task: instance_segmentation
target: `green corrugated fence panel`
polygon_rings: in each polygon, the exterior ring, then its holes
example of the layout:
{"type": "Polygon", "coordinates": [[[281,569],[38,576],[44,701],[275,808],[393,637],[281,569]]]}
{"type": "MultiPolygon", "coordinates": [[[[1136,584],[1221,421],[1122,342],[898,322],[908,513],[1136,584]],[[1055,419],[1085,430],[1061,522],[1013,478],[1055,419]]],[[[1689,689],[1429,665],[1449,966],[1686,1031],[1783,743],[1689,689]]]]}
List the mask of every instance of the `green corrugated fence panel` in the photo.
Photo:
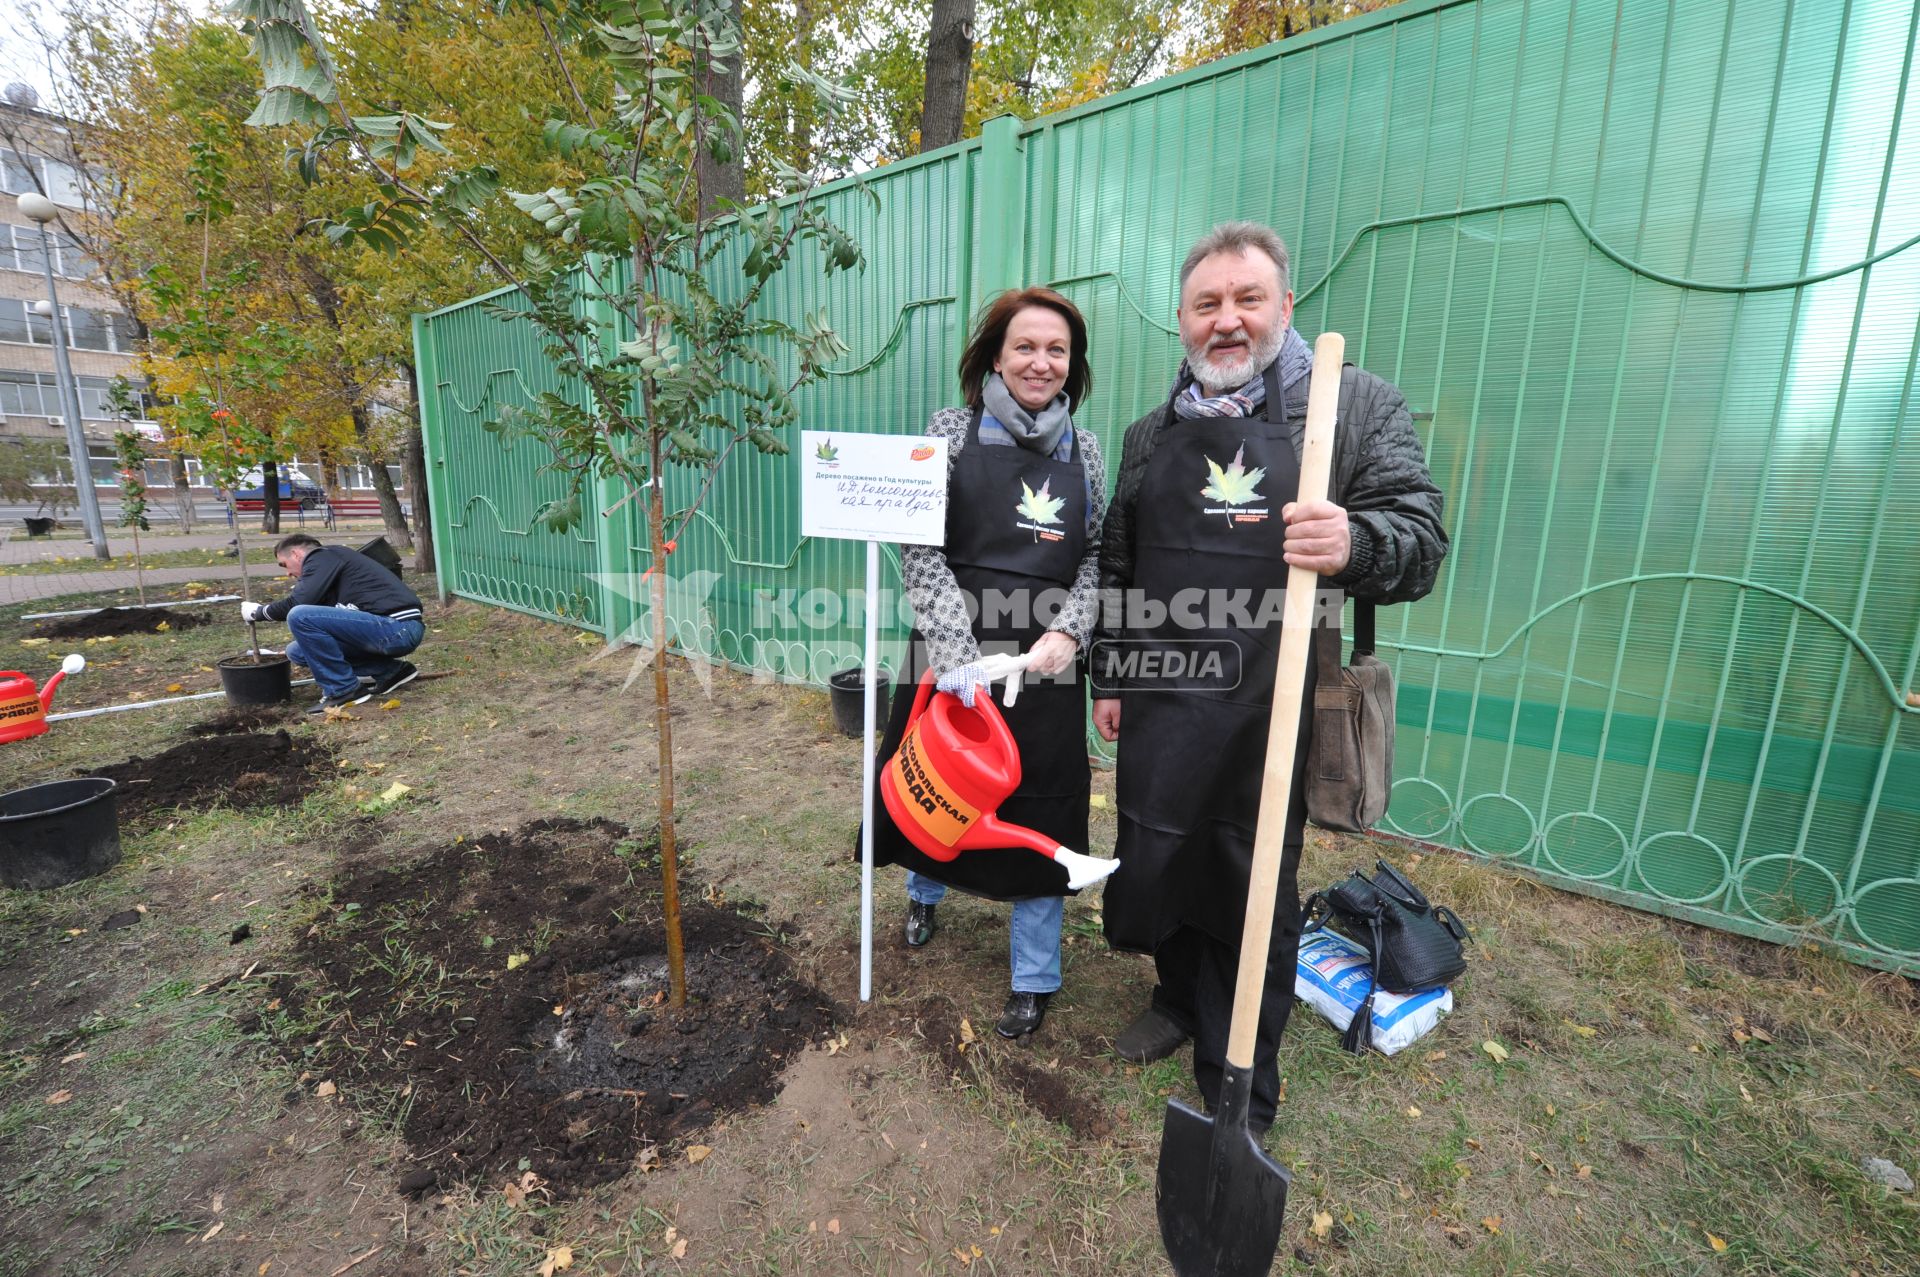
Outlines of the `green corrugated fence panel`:
{"type": "MultiPolygon", "coordinates": [[[[1500,859],[1562,885],[1752,934],[1825,941],[1858,960],[1920,972],[1920,714],[1905,703],[1920,664],[1920,406],[1915,403],[1920,301],[1920,94],[1912,81],[1916,7],[1907,0],[1621,0],[1411,0],[1393,9],[1014,128],[867,177],[880,207],[847,182],[825,196],[868,251],[867,271],[827,282],[804,260],[767,297],[768,311],[790,316],[825,302],[856,353],[801,400],[808,428],[914,431],[955,395],[952,375],[970,314],[1000,282],[1053,282],[1084,307],[1092,331],[1096,393],[1079,415],[1116,455],[1124,425],[1164,397],[1177,359],[1175,266],[1195,236],[1229,216],[1271,222],[1293,247],[1298,327],[1346,332],[1350,357],[1404,389],[1447,501],[1455,547],[1432,598],[1382,614],[1383,639],[1400,678],[1396,787],[1387,828],[1500,859]]],[[[680,639],[744,665],[814,682],[854,658],[859,616],[830,616],[861,578],[860,547],[802,541],[790,461],[755,456],[730,464],[675,554],[675,577],[710,574],[673,606],[680,639]]],[[[573,582],[594,547],[554,545],[550,562],[509,555],[464,509],[495,502],[523,517],[542,497],[537,481],[478,430],[477,380],[501,368],[541,369],[536,347],[470,306],[473,347],[442,343],[436,380],[465,396],[444,427],[456,454],[454,573],[477,598],[573,582]]],[[[632,502],[612,557],[648,560],[632,502]]],[[[684,507],[694,479],[676,474],[668,491],[684,507]]]]}

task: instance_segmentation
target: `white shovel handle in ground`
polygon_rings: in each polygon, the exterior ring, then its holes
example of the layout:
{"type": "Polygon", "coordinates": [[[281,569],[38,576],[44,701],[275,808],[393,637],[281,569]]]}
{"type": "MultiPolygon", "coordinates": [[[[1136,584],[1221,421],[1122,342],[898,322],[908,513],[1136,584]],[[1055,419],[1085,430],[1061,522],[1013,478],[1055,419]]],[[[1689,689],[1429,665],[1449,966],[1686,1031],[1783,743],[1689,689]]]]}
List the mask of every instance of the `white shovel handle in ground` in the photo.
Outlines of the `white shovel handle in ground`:
{"type": "MultiPolygon", "coordinates": [[[[1305,799],[1292,790],[1318,580],[1317,574],[1303,567],[1288,567],[1282,631],[1240,957],[1226,1059],[1229,1068],[1248,1069],[1252,1066],[1290,804],[1305,799]]],[[[1316,340],[1308,400],[1297,503],[1326,499],[1334,452],[1336,418],[1344,354],[1344,337],[1328,331],[1316,340]]]]}

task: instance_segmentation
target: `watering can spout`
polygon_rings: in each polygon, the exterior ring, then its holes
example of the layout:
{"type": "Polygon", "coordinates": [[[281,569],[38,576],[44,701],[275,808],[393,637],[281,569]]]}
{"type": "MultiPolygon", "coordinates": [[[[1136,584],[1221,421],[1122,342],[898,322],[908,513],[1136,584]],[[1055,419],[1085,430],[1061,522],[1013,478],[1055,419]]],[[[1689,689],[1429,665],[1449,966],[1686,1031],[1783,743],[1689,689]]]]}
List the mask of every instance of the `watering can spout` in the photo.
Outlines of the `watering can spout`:
{"type": "Polygon", "coordinates": [[[76,652],[65,657],[59,671],[51,677],[38,694],[43,714],[50,711],[54,692],[58,686],[67,676],[81,672],[85,667],[85,658],[76,652]]]}

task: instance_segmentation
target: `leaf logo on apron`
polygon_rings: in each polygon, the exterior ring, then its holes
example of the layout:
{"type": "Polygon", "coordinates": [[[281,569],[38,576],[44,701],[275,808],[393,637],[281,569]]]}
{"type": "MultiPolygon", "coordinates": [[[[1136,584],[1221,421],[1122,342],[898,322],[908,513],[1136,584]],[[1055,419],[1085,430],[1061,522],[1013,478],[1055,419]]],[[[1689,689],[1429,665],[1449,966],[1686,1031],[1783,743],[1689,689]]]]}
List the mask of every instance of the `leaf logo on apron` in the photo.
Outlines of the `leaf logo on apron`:
{"type": "Polygon", "coordinates": [[[1268,517],[1269,510],[1240,510],[1235,508],[1264,497],[1257,489],[1266,474],[1265,468],[1258,467],[1248,470],[1244,464],[1244,442],[1224,471],[1211,457],[1204,457],[1210,480],[1201,490],[1201,496],[1223,503],[1221,506],[1202,509],[1206,515],[1220,514],[1226,518],[1230,527],[1243,522],[1261,522],[1268,517]]]}
{"type": "Polygon", "coordinates": [[[1021,485],[1024,498],[1015,507],[1016,514],[1030,521],[1016,523],[1017,528],[1034,531],[1036,543],[1043,537],[1051,541],[1060,540],[1062,534],[1043,525],[1060,526],[1059,512],[1065,499],[1050,496],[1050,477],[1037,493],[1022,479],[1021,485]]]}

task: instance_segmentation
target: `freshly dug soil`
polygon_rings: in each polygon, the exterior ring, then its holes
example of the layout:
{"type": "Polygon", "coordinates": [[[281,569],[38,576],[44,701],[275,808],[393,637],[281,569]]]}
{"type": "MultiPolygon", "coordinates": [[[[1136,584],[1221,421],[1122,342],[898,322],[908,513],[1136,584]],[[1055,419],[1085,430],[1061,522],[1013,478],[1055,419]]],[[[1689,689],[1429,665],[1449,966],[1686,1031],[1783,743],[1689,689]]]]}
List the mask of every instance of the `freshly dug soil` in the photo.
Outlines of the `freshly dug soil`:
{"type": "Polygon", "coordinates": [[[670,1008],[657,856],[616,825],[555,820],[446,848],[405,869],[364,869],[329,886],[330,910],[296,949],[292,965],[303,973],[279,979],[272,990],[287,1030],[282,1049],[314,1079],[332,1080],[344,1101],[375,1108],[406,1094],[403,1129],[416,1161],[397,1170],[407,1192],[474,1178],[488,1183],[517,1179],[524,1164],[561,1197],[619,1177],[659,1146],[692,1134],[725,1112],[772,1099],[787,1059],[832,1030],[829,999],[798,982],[776,937],[752,919],[707,904],[682,885],[688,999],[684,1009],[670,1008]]]}
{"type": "Polygon", "coordinates": [[[295,721],[301,714],[293,705],[263,705],[256,706],[230,707],[205,720],[190,725],[185,729],[188,735],[197,737],[229,735],[259,731],[295,721]]]}
{"type": "Polygon", "coordinates": [[[81,639],[161,632],[160,626],[164,623],[168,631],[176,632],[211,624],[213,617],[187,610],[134,607],[109,607],[90,614],[44,621],[33,629],[32,636],[42,638],[81,639]]]}
{"type": "Polygon", "coordinates": [[[973,1068],[985,1072],[1020,1094],[1027,1104],[1051,1120],[1063,1123],[1080,1139],[1097,1140],[1111,1138],[1116,1128],[1112,1115],[1096,1099],[1084,1093],[1086,1077],[1077,1071],[1047,1067],[1035,1058],[1038,1053],[1002,1040],[990,1024],[968,1025],[971,1035],[963,1031],[957,1014],[948,1000],[936,997],[925,999],[902,1018],[931,1045],[951,1075],[966,1079],[973,1068]]]}
{"type": "Polygon", "coordinates": [[[79,774],[112,778],[118,786],[121,821],[137,820],[151,812],[173,808],[198,809],[221,803],[238,809],[294,806],[336,773],[332,756],[325,747],[307,740],[295,741],[285,729],[270,733],[212,736],[188,742],[149,758],[132,758],[125,762],[79,774]]]}

